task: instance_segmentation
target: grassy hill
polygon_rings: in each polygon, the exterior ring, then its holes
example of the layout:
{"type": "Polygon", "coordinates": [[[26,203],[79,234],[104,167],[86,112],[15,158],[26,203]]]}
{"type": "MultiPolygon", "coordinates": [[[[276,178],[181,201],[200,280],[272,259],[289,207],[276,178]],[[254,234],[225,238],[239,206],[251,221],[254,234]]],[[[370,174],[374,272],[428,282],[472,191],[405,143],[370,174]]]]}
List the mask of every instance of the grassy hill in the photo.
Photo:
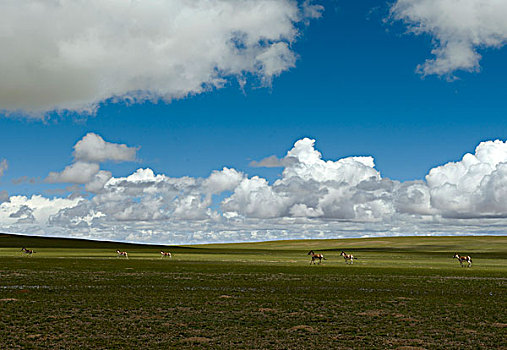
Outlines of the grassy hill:
{"type": "MultiPolygon", "coordinates": [[[[0,233],[0,248],[7,248],[29,247],[34,248],[57,248],[80,249],[117,249],[136,248],[147,247],[145,245],[107,241],[88,240],[84,239],[65,238],[45,237],[11,234],[0,233]]],[[[167,246],[161,245],[154,245],[149,247],[151,247],[156,249],[167,248],[167,246]]]]}

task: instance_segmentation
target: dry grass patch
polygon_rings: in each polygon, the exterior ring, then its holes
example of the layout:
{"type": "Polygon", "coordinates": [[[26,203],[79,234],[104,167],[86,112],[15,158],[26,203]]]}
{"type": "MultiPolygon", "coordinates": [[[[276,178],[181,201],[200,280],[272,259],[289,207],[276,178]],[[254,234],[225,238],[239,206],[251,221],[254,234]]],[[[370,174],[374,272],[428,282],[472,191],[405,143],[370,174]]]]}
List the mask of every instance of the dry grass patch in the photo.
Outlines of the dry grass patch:
{"type": "Polygon", "coordinates": [[[384,310],[370,310],[363,312],[359,312],[358,315],[363,316],[368,316],[375,317],[380,316],[386,313],[385,312],[384,310]]]}
{"type": "Polygon", "coordinates": [[[469,329],[464,329],[463,332],[465,333],[474,334],[479,333],[475,330],[469,329]]]}
{"type": "Polygon", "coordinates": [[[298,325],[293,327],[292,327],[288,330],[291,331],[300,331],[300,330],[312,333],[316,333],[317,332],[315,328],[308,325],[298,325]]]}
{"type": "Polygon", "coordinates": [[[507,327],[507,323],[502,323],[496,322],[492,324],[493,327],[504,328],[506,328],[507,327]]]}
{"type": "Polygon", "coordinates": [[[229,295],[221,295],[217,298],[227,299],[232,298],[234,298],[233,296],[229,295]]]}
{"type": "Polygon", "coordinates": [[[42,334],[30,334],[26,336],[26,338],[31,339],[35,339],[39,338],[43,336],[42,334]]]}
{"type": "Polygon", "coordinates": [[[197,337],[192,337],[181,339],[180,342],[190,344],[206,344],[212,341],[212,339],[204,337],[200,337],[196,336],[197,337]]]}

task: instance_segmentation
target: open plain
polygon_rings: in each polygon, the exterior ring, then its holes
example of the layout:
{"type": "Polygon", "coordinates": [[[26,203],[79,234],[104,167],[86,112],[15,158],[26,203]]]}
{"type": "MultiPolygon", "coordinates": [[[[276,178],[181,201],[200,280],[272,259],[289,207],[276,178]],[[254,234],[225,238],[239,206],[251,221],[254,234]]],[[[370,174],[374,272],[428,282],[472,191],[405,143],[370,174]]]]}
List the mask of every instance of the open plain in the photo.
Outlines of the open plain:
{"type": "Polygon", "coordinates": [[[8,235],[0,235],[0,340],[2,349],[41,348],[55,349],[88,348],[112,349],[127,348],[196,348],[294,349],[315,348],[330,349],[369,348],[420,349],[426,348],[465,349],[507,349],[507,237],[413,237],[290,241],[169,247],[8,235]],[[455,252],[472,256],[472,268],[462,268],[453,256],[455,252]],[[310,265],[309,249],[326,257],[320,265],[310,265]],[[359,258],[348,266],[339,254],[342,250],[359,258]],[[116,249],[128,252],[129,258],[117,257],[116,249]],[[173,258],[161,257],[160,250],[170,251],[173,258]],[[21,252],[22,247],[35,250],[32,256],[21,252]]]}

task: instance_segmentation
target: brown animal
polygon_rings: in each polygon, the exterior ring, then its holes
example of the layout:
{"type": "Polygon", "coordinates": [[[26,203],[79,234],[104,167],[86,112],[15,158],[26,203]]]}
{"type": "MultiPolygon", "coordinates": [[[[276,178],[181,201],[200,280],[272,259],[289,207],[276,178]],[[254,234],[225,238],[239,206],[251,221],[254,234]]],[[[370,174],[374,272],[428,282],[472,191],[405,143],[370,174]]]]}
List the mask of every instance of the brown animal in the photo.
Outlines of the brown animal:
{"type": "Polygon", "coordinates": [[[472,260],[470,256],[460,256],[459,254],[455,253],[453,258],[459,259],[458,260],[462,268],[463,266],[463,265],[466,261],[468,264],[467,268],[468,267],[471,267],[472,263],[472,260]]]}
{"type": "Polygon", "coordinates": [[[160,252],[161,254],[161,258],[167,257],[172,258],[172,256],[170,252],[166,252],[162,251],[160,252]]]}
{"type": "Polygon", "coordinates": [[[33,256],[33,253],[35,253],[35,251],[30,249],[26,249],[24,246],[21,250],[22,251],[26,254],[31,255],[29,256],[33,256]]]}
{"type": "Polygon", "coordinates": [[[128,260],[128,253],[125,251],[123,251],[117,250],[118,257],[125,256],[128,260]]]}
{"type": "Polygon", "coordinates": [[[358,259],[356,258],[351,254],[347,254],[343,251],[339,254],[342,256],[343,256],[346,263],[346,264],[348,263],[353,264],[354,259],[358,259]]]}
{"type": "Polygon", "coordinates": [[[306,255],[311,255],[312,260],[311,260],[310,264],[315,264],[315,260],[319,259],[319,263],[320,265],[322,260],[328,260],[326,259],[325,259],[323,254],[315,254],[313,250],[312,250],[306,255]]]}

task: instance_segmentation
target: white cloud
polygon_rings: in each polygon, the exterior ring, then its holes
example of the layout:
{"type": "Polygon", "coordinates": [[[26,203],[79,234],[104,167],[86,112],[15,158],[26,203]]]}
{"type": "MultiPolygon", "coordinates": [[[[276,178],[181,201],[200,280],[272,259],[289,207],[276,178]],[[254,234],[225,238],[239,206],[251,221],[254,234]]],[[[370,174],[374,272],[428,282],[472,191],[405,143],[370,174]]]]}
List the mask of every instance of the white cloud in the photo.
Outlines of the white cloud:
{"type": "Polygon", "coordinates": [[[227,191],[231,191],[235,189],[243,178],[244,176],[242,173],[230,168],[225,167],[220,171],[213,171],[211,175],[203,182],[203,188],[210,193],[214,194],[218,194],[227,191]]]}
{"type": "Polygon", "coordinates": [[[75,206],[83,199],[77,198],[72,199],[62,198],[49,199],[39,195],[35,195],[30,197],[22,196],[11,196],[10,201],[0,204],[0,221],[3,225],[13,223],[22,219],[30,218],[30,221],[34,221],[40,224],[45,224],[51,216],[56,214],[62,209],[75,206]]]}
{"type": "Polygon", "coordinates": [[[259,63],[261,76],[267,84],[271,84],[271,79],[279,75],[284,71],[295,66],[296,58],[286,42],[279,42],[273,44],[268,48],[255,57],[259,63]]]}
{"type": "Polygon", "coordinates": [[[394,198],[394,205],[398,213],[402,213],[420,215],[430,215],[437,214],[436,210],[432,208],[430,190],[424,181],[410,181],[401,184],[397,189],[394,198]]]}
{"type": "Polygon", "coordinates": [[[343,182],[351,185],[355,185],[362,181],[373,177],[380,180],[380,175],[374,168],[374,162],[372,157],[351,157],[340,159],[336,161],[324,161],[320,152],[314,148],[315,140],[305,138],[296,142],[293,148],[288,152],[286,157],[296,161],[292,164],[284,169],[283,178],[290,178],[297,177],[307,181],[314,180],[319,182],[328,181],[343,182]]]}
{"type": "Polygon", "coordinates": [[[63,183],[84,184],[87,191],[94,193],[98,193],[112,176],[112,173],[105,171],[101,171],[99,163],[110,160],[119,162],[122,161],[132,161],[136,159],[136,155],[138,148],[132,147],[122,144],[118,144],[105,141],[101,136],[93,133],[89,133],[78,141],[74,147],[74,156],[75,162],[67,167],[61,172],[50,172],[45,181],[49,183],[63,183]]]}
{"type": "Polygon", "coordinates": [[[223,205],[224,210],[242,214],[247,217],[262,218],[269,218],[285,216],[290,198],[288,198],[281,193],[277,193],[271,185],[270,187],[266,180],[257,176],[248,179],[248,178],[243,179],[235,189],[233,194],[224,200],[223,205]]]}
{"type": "MultiPolygon", "coordinates": [[[[498,140],[481,142],[473,154],[465,154],[461,160],[432,168],[424,180],[401,182],[383,178],[375,168],[373,158],[366,155],[326,161],[315,147],[315,140],[305,138],[296,142],[283,158],[278,160],[284,167],[280,178],[272,183],[259,176],[249,177],[236,169],[226,168],[214,171],[206,178],[182,177],[176,178],[154,173],[150,168],[142,168],[125,177],[115,177],[109,172],[93,168],[92,175],[82,175],[86,190],[92,193],[91,197],[54,198],[14,196],[0,204],[0,230],[11,232],[44,233],[49,230],[55,234],[79,237],[177,243],[304,238],[352,237],[385,235],[474,233],[479,234],[499,234],[507,230],[507,142],[498,140]]],[[[67,176],[77,182],[78,174],[86,174],[85,170],[77,171],[80,160],[58,175],[61,179],[67,176]]]]}
{"type": "Polygon", "coordinates": [[[431,169],[426,178],[430,193],[432,206],[445,216],[469,217],[496,216],[507,217],[507,201],[501,196],[507,192],[502,186],[507,182],[507,143],[498,140],[479,143],[474,154],[466,153],[460,162],[453,162],[431,169]]]}
{"type": "Polygon", "coordinates": [[[102,171],[102,170],[97,173],[90,180],[86,181],[85,190],[93,193],[97,193],[101,191],[112,176],[112,173],[108,171],[102,171]]]}
{"type": "Polygon", "coordinates": [[[486,48],[499,48],[507,44],[507,2],[503,0],[397,0],[391,8],[392,18],[403,21],[408,27],[411,32],[417,34],[429,34],[434,40],[434,46],[432,53],[435,57],[418,66],[418,71],[425,75],[437,74],[451,76],[455,70],[476,71],[480,68],[479,62],[482,56],[477,51],[486,48]]]}
{"type": "Polygon", "coordinates": [[[95,163],[104,162],[109,160],[118,161],[134,161],[136,157],[137,148],[127,146],[123,144],[119,144],[107,142],[99,135],[93,133],[89,133],[74,145],[74,156],[76,160],[88,162],[97,162],[95,163]]]}
{"type": "Polygon", "coordinates": [[[229,78],[254,74],[267,84],[274,77],[294,66],[296,57],[289,45],[299,36],[298,25],[320,15],[322,7],[288,0],[197,0],[193,1],[179,0],[138,1],[130,0],[66,0],[60,1],[8,0],[0,2],[0,46],[2,50],[0,65],[3,69],[0,84],[0,108],[6,112],[22,112],[39,116],[45,112],[55,110],[72,110],[80,112],[94,112],[100,102],[109,99],[137,102],[147,100],[172,100],[223,86],[229,78]]]}
{"type": "Polygon", "coordinates": [[[48,176],[45,181],[49,183],[66,183],[85,184],[91,181],[98,172],[99,172],[100,168],[97,163],[91,163],[79,161],[68,166],[61,172],[50,172],[48,176]]]}
{"type": "MultiPolygon", "coordinates": [[[[307,137],[296,142],[294,146],[279,163],[285,166],[281,178],[271,185],[264,179],[256,177],[249,179],[244,179],[231,196],[224,200],[224,210],[234,212],[249,217],[267,218],[292,216],[299,217],[303,216],[342,219],[360,219],[368,220],[381,217],[386,211],[392,211],[390,204],[383,205],[381,197],[385,191],[380,175],[374,168],[374,163],[372,157],[350,157],[333,161],[326,161],[322,159],[322,155],[314,147],[315,141],[307,137]],[[358,186],[367,182],[371,182],[371,188],[358,186]]],[[[260,164],[268,162],[264,159],[260,164]]]]}
{"type": "Polygon", "coordinates": [[[324,213],[321,208],[309,208],[306,204],[300,203],[293,205],[290,209],[289,213],[290,211],[291,216],[296,217],[305,217],[309,218],[316,217],[320,217],[324,215],[324,213]]]}

